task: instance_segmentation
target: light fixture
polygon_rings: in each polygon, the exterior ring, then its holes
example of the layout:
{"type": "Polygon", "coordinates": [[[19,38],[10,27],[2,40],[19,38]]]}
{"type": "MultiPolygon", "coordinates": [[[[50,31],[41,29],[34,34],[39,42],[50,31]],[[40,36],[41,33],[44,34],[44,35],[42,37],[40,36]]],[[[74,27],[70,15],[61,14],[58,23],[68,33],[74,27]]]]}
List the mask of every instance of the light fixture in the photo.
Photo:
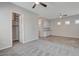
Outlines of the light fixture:
{"type": "Polygon", "coordinates": [[[38,0],[34,0],[35,3],[38,4],[39,4],[39,1],[38,0]]]}
{"type": "Polygon", "coordinates": [[[59,18],[61,19],[68,16],[67,14],[63,13],[59,13],[59,18]]]}
{"type": "Polygon", "coordinates": [[[39,4],[39,2],[34,2],[37,4],[39,4]]]}
{"type": "Polygon", "coordinates": [[[59,18],[63,18],[64,17],[60,15],[59,18]]]}

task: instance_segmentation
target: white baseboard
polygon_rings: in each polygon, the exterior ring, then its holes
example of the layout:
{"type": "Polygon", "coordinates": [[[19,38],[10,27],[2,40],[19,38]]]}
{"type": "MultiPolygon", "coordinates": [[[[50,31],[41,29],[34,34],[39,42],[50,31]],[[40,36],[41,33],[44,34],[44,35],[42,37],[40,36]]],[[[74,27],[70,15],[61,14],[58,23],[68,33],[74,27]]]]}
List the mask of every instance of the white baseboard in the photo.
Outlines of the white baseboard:
{"type": "Polygon", "coordinates": [[[23,44],[26,43],[36,40],[39,40],[37,39],[31,39],[33,40],[29,40],[22,42],[23,44]]]}
{"type": "Polygon", "coordinates": [[[1,50],[6,49],[11,47],[13,46],[9,46],[1,48],[0,49],[1,50]]]}
{"type": "Polygon", "coordinates": [[[66,37],[75,38],[79,38],[79,37],[75,36],[68,36],[60,35],[52,34],[53,37],[53,35],[56,36],[61,36],[66,37]]]}

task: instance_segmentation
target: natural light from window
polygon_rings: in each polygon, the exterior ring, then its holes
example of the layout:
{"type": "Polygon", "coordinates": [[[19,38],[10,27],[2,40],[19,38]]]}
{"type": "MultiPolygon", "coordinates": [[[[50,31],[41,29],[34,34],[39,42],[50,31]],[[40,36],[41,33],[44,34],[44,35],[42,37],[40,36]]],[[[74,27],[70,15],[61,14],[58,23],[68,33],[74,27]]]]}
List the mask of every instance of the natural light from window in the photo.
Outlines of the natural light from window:
{"type": "Polygon", "coordinates": [[[57,25],[61,25],[61,22],[57,22],[57,25]]]}
{"type": "Polygon", "coordinates": [[[65,21],[65,24],[69,25],[70,23],[70,21],[65,21]]]}
{"type": "Polygon", "coordinates": [[[79,20],[77,20],[76,19],[75,24],[79,24],[79,20]]]}

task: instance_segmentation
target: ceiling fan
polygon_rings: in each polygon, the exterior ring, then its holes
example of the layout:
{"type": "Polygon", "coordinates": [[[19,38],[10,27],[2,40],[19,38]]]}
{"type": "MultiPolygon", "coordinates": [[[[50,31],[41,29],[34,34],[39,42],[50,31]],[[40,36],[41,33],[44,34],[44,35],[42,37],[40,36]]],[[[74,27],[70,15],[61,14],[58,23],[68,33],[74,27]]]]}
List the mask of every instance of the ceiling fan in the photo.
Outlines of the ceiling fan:
{"type": "Polygon", "coordinates": [[[31,8],[35,8],[37,4],[39,4],[44,7],[48,7],[47,6],[45,3],[39,2],[38,3],[34,3],[33,7],[31,8]]]}
{"type": "Polygon", "coordinates": [[[69,15],[65,14],[60,13],[59,18],[67,17],[69,15]]]}

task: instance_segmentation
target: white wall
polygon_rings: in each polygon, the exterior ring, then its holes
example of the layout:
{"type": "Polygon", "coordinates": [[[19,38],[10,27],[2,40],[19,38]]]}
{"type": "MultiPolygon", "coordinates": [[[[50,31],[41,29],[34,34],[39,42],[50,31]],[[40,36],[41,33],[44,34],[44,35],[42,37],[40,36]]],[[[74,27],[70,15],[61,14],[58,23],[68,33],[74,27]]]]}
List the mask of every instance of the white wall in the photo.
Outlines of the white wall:
{"type": "Polygon", "coordinates": [[[11,37],[11,33],[10,32],[11,30],[10,27],[11,29],[10,24],[9,13],[8,15],[9,11],[8,9],[10,9],[6,7],[8,6],[2,4],[1,2],[0,4],[0,50],[3,49],[7,48],[12,46],[11,37]]]}
{"type": "Polygon", "coordinates": [[[10,3],[2,3],[1,1],[0,6],[0,50],[3,49],[10,47],[12,47],[12,20],[11,22],[12,18],[12,12],[16,12],[20,14],[21,14],[21,19],[23,20],[20,20],[20,24],[23,24],[21,25],[21,29],[20,32],[21,30],[25,32],[21,33],[23,32],[20,33],[24,36],[20,37],[23,39],[19,40],[23,43],[24,43],[34,40],[38,39],[38,37],[37,32],[38,34],[37,30],[38,32],[37,18],[38,15],[29,11],[17,6],[10,3]],[[21,22],[22,21],[24,22],[21,22]]]}
{"type": "Polygon", "coordinates": [[[79,38],[79,24],[75,24],[75,20],[79,20],[79,15],[72,15],[74,16],[67,17],[63,19],[53,19],[52,22],[52,28],[51,26],[52,30],[52,35],[60,36],[71,37],[75,38],[79,38]],[[65,21],[70,21],[70,24],[69,25],[65,24],[65,21]],[[57,25],[57,22],[61,22],[61,25],[57,25]]]}
{"type": "Polygon", "coordinates": [[[38,39],[38,22],[37,15],[35,15],[31,13],[27,15],[27,12],[25,15],[26,15],[24,18],[25,19],[24,22],[24,32],[25,30],[24,35],[24,42],[26,42],[38,39]]]}

